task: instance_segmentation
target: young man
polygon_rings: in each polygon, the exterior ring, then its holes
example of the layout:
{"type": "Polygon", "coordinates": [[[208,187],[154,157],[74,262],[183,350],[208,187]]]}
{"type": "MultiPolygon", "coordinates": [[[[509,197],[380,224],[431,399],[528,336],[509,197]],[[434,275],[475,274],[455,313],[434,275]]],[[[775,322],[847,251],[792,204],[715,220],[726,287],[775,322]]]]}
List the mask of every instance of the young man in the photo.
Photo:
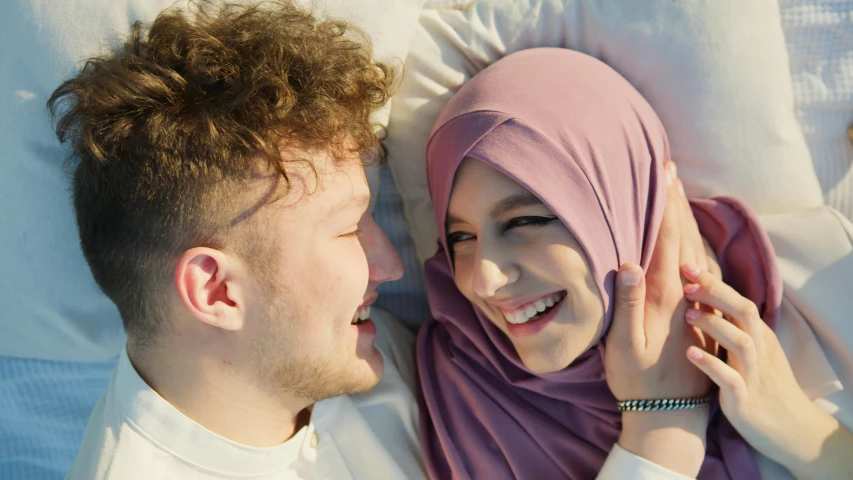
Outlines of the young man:
{"type": "Polygon", "coordinates": [[[71,144],[74,154],[73,195],[82,248],[99,287],[118,305],[129,339],[107,390],[92,415],[71,479],[112,478],[419,478],[424,476],[416,434],[416,404],[411,392],[411,334],[371,309],[380,283],[401,277],[402,267],[397,253],[367,211],[369,194],[361,160],[374,154],[379,142],[368,116],[389,99],[392,71],[372,60],[368,41],[342,22],[320,21],[287,3],[246,6],[201,4],[186,10],[164,10],[146,32],[138,24],[122,50],[88,62],[80,73],[60,86],[49,100],[60,140],[71,144]]]}

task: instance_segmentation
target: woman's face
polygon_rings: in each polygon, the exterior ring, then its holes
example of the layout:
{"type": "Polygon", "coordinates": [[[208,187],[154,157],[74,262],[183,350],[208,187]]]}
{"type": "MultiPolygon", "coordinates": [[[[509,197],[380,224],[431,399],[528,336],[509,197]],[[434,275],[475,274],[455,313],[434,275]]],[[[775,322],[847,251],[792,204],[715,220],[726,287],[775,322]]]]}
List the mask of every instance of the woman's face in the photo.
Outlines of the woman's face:
{"type": "Polygon", "coordinates": [[[602,333],[604,308],[585,254],[570,231],[535,195],[497,170],[475,159],[465,158],[456,173],[447,216],[447,242],[454,259],[455,283],[465,297],[484,312],[490,320],[509,337],[526,367],[536,373],[559,371],[571,364],[577,357],[597,343],[602,333]]]}

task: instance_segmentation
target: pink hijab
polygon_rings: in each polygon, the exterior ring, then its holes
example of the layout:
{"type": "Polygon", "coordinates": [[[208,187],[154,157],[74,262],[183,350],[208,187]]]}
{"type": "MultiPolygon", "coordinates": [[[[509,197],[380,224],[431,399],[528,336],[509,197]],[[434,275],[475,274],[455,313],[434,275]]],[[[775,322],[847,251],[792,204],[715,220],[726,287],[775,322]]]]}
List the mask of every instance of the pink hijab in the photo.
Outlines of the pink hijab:
{"type": "MultiPolygon", "coordinates": [[[[446,253],[445,218],[456,169],[464,157],[472,157],[494,167],[538,196],[568,227],[586,253],[605,306],[605,335],[612,320],[615,270],[624,262],[635,262],[647,268],[662,218],[666,189],[662,165],[669,155],[668,141],[658,117],[641,95],[614,70],[592,57],[569,50],[548,48],[527,50],[507,56],[473,78],[452,98],[437,120],[427,148],[427,174],[440,237],[438,253],[425,263],[425,271],[432,315],[418,335],[417,359],[422,391],[421,437],[429,473],[434,478],[594,479],[622,429],[616,401],[607,387],[603,365],[604,339],[562,371],[536,375],[524,367],[508,338],[459,292],[454,283],[450,258],[446,253]]],[[[773,326],[783,291],[769,240],[747,208],[732,198],[691,201],[700,229],[718,254],[725,281],[759,305],[765,320],[773,326]]],[[[744,442],[715,406],[708,432],[708,448],[699,479],[758,479],[758,470],[744,442]]]]}

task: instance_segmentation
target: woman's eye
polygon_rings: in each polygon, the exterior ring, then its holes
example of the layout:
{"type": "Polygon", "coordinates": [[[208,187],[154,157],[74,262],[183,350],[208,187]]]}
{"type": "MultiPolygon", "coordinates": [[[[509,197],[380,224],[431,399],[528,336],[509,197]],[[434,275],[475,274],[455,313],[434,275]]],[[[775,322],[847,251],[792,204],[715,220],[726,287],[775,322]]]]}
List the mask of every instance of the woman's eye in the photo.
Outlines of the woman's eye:
{"type": "Polygon", "coordinates": [[[454,232],[447,235],[446,241],[447,241],[448,248],[452,249],[454,245],[464,241],[471,240],[475,238],[473,235],[463,232],[454,232]]]}
{"type": "Polygon", "coordinates": [[[354,231],[340,235],[343,238],[355,238],[359,237],[362,233],[360,229],[355,229],[354,231]]]}
{"type": "Polygon", "coordinates": [[[558,219],[556,216],[549,216],[545,217],[541,216],[526,216],[522,217],[517,217],[510,220],[505,224],[504,229],[505,232],[517,227],[532,226],[544,226],[558,219]]]}

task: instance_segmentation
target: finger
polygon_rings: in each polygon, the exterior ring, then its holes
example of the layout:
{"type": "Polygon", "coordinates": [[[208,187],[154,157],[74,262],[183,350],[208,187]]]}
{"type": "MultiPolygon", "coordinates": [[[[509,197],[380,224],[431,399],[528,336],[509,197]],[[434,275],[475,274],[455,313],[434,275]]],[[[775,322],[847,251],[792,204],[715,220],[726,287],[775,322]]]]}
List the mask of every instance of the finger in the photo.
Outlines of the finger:
{"type": "Polygon", "coordinates": [[[615,293],[614,316],[607,340],[608,348],[615,346],[622,348],[628,348],[634,351],[643,351],[645,346],[644,316],[645,298],[645,281],[643,271],[637,264],[627,263],[621,267],[617,273],[615,293]]]}
{"type": "Polygon", "coordinates": [[[681,272],[690,283],[684,286],[686,299],[707,305],[720,311],[723,315],[752,336],[757,334],[763,322],[756,306],[753,302],[743,296],[721,280],[717,279],[709,272],[700,270],[694,265],[684,265],[681,272]]]}
{"type": "Polygon", "coordinates": [[[665,167],[667,178],[667,197],[662,220],[651,259],[649,271],[663,274],[669,274],[677,271],[680,264],[679,258],[681,237],[680,228],[680,211],[677,203],[678,197],[670,171],[665,167]]]}
{"type": "Polygon", "coordinates": [[[680,249],[679,254],[679,264],[694,264],[702,268],[702,265],[697,262],[697,256],[689,235],[684,233],[684,228],[683,215],[679,222],[682,228],[681,237],[679,244],[680,249]]]}
{"type": "MultiPolygon", "coordinates": [[[[673,181],[675,186],[674,189],[678,194],[677,203],[679,207],[679,221],[681,232],[680,249],[680,264],[690,263],[698,266],[703,270],[710,270],[710,265],[705,248],[705,242],[700,232],[691,207],[688,200],[683,186],[683,182],[679,179],[675,178],[673,181]]],[[[689,306],[694,308],[705,309],[712,313],[712,308],[703,306],[694,302],[688,302],[689,306]]],[[[674,175],[677,175],[677,169],[674,162],[668,162],[671,166],[674,175]]]]}
{"type": "Polygon", "coordinates": [[[695,309],[688,309],[685,313],[685,320],[691,325],[700,329],[728,351],[730,363],[744,376],[751,379],[757,368],[757,351],[752,337],[748,334],[723,318],[695,309]]]}
{"type": "Polygon", "coordinates": [[[667,176],[667,180],[668,184],[673,184],[674,179],[678,178],[677,171],[677,165],[672,160],[668,160],[664,162],[664,166],[667,176]]]}
{"type": "Polygon", "coordinates": [[[721,392],[731,395],[738,402],[742,401],[746,398],[747,392],[746,384],[743,377],[735,370],[717,357],[709,354],[694,346],[687,348],[687,356],[690,361],[713,381],[720,388],[721,392]]]}
{"type": "MultiPolygon", "coordinates": [[[[714,278],[722,279],[722,274],[718,265],[715,260],[716,259],[714,251],[707,239],[703,238],[704,253],[703,257],[708,263],[708,268],[706,270],[710,272],[714,278]]],[[[722,312],[712,307],[703,304],[699,304],[701,309],[718,316],[723,316],[722,312]]]]}
{"type": "Polygon", "coordinates": [[[680,225],[682,236],[681,242],[689,246],[688,250],[692,256],[692,261],[684,256],[681,263],[693,263],[699,266],[703,270],[708,270],[709,267],[707,258],[704,252],[704,243],[692,210],[684,190],[683,184],[679,178],[675,180],[678,199],[677,203],[680,209],[680,225]]]}
{"type": "Polygon", "coordinates": [[[718,263],[716,260],[716,253],[715,251],[708,241],[708,240],[703,237],[704,257],[708,263],[708,270],[717,278],[722,278],[722,273],[718,263]]]}

